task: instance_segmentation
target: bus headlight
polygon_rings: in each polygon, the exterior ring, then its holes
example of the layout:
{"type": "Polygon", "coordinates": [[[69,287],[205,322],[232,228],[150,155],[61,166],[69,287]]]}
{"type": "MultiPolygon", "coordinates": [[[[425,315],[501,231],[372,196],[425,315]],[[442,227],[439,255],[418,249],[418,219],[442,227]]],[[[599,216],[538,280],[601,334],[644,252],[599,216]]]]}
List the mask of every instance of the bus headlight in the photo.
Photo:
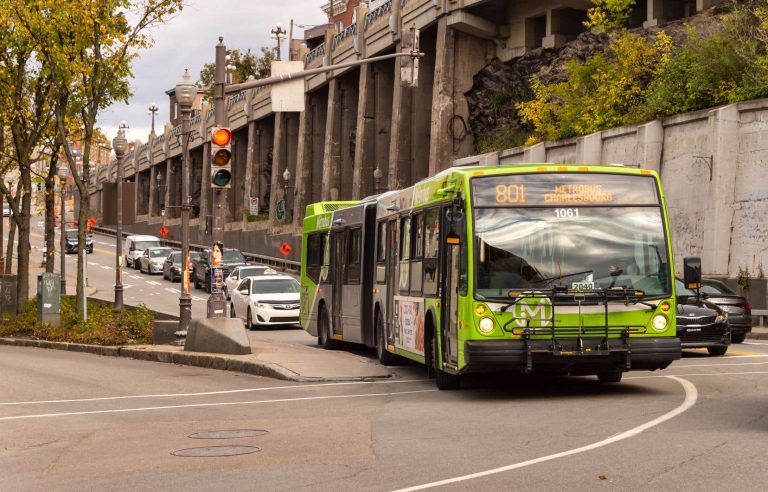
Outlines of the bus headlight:
{"type": "Polygon", "coordinates": [[[494,323],[492,319],[488,317],[480,319],[479,325],[479,329],[481,333],[485,334],[489,334],[493,331],[494,327],[494,323]]]}
{"type": "Polygon", "coordinates": [[[668,322],[666,317],[660,314],[653,317],[652,324],[653,328],[658,331],[662,331],[666,329],[668,322]]]}

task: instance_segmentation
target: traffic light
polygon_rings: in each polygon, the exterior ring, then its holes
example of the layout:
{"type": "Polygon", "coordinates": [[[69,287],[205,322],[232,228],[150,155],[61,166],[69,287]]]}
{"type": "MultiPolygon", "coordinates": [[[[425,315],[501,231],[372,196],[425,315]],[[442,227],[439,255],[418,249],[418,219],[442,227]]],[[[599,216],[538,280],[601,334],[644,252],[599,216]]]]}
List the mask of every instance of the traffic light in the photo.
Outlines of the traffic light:
{"type": "Polygon", "coordinates": [[[214,189],[230,188],[232,175],[231,168],[231,147],[232,133],[230,129],[225,127],[214,127],[211,131],[211,183],[214,189]]]}

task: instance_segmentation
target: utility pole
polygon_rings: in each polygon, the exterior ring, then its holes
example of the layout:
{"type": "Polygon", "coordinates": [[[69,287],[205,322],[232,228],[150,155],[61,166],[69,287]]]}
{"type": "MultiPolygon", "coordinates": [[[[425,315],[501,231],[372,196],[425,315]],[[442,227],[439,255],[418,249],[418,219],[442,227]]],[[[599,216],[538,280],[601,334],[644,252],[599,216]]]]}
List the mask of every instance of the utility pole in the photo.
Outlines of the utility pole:
{"type": "Polygon", "coordinates": [[[180,107],[182,118],[182,198],[181,202],[182,224],[182,287],[179,302],[180,313],[179,318],[179,331],[187,331],[191,320],[192,299],[190,294],[189,275],[189,245],[190,241],[189,222],[190,211],[189,184],[189,141],[191,130],[191,120],[190,116],[194,99],[197,93],[197,87],[191,80],[188,70],[185,70],[181,80],[176,86],[175,94],[180,107]]]}

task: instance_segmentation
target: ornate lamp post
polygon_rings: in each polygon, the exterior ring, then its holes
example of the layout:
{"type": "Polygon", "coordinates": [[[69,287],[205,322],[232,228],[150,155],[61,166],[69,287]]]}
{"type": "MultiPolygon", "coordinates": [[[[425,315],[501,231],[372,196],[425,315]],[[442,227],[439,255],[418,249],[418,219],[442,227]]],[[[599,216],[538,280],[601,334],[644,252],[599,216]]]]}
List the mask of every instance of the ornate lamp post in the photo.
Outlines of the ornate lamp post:
{"type": "Polygon", "coordinates": [[[164,208],[165,204],[163,199],[164,197],[164,188],[163,184],[164,178],[164,174],[159,170],[156,175],[157,209],[159,215],[164,216],[164,208]]]}
{"type": "Polygon", "coordinates": [[[383,173],[378,166],[374,170],[373,175],[375,182],[375,192],[378,194],[382,193],[385,191],[387,191],[385,186],[383,189],[381,186],[381,181],[383,177],[383,173]]]}
{"type": "Polygon", "coordinates": [[[66,163],[61,163],[57,171],[57,175],[59,179],[60,187],[60,196],[61,200],[60,205],[60,272],[61,276],[60,287],[62,296],[66,295],[66,269],[65,265],[66,245],[65,218],[66,213],[65,204],[65,196],[66,180],[68,176],[68,169],[66,163]]]}
{"type": "Polygon", "coordinates": [[[155,120],[155,116],[159,110],[159,109],[155,102],[152,102],[148,109],[148,114],[151,115],[151,134],[155,136],[155,128],[154,124],[155,120]]]}
{"type": "Polygon", "coordinates": [[[191,130],[190,114],[194,100],[197,94],[197,87],[191,80],[188,70],[186,68],[181,80],[177,84],[175,90],[176,98],[179,105],[182,117],[182,170],[181,174],[182,182],[181,210],[182,214],[182,287],[179,302],[179,331],[187,331],[191,318],[191,301],[189,279],[189,229],[190,207],[189,184],[189,141],[191,130]]]}
{"type": "Polygon", "coordinates": [[[123,170],[123,158],[127,148],[127,140],[125,137],[125,132],[129,127],[124,121],[119,127],[118,135],[113,139],[112,144],[115,151],[117,166],[116,186],[117,190],[117,210],[116,245],[116,271],[115,292],[114,309],[123,309],[122,261],[123,263],[122,250],[122,213],[123,203],[122,192],[123,170]]]}
{"type": "Polygon", "coordinates": [[[287,38],[286,37],[287,31],[282,28],[282,24],[278,21],[275,28],[270,31],[271,33],[270,38],[277,40],[277,60],[280,61],[281,59],[281,41],[287,38]]]}
{"type": "MultiPolygon", "coordinates": [[[[288,209],[289,190],[294,187],[290,185],[290,181],[292,176],[290,171],[287,167],[282,175],[284,183],[284,196],[286,211],[286,218],[289,216],[288,209]]],[[[291,216],[293,211],[291,207],[291,216]]]]}

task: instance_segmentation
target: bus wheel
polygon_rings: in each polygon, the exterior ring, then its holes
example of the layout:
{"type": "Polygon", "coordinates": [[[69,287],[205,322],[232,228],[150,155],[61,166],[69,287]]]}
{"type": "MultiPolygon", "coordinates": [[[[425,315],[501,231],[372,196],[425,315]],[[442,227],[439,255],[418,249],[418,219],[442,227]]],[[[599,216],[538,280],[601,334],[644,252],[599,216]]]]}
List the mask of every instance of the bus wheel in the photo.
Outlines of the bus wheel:
{"type": "Polygon", "coordinates": [[[377,355],[381,364],[388,366],[396,365],[398,363],[397,356],[387,351],[386,346],[386,338],[384,332],[384,324],[380,312],[377,312],[375,323],[376,343],[377,355]]]}
{"type": "Polygon", "coordinates": [[[618,383],[622,380],[623,372],[620,370],[606,370],[608,371],[603,371],[597,374],[599,382],[604,383],[618,383]]]}
{"type": "Polygon", "coordinates": [[[439,360],[436,341],[436,338],[433,333],[430,337],[429,349],[430,347],[430,361],[428,361],[432,367],[430,372],[434,374],[436,385],[440,390],[452,390],[460,388],[461,376],[447,373],[440,368],[439,360]]]}
{"type": "Polygon", "coordinates": [[[334,349],[337,345],[330,335],[331,329],[329,316],[327,311],[324,306],[321,310],[318,323],[318,345],[319,345],[326,349],[334,349]]]}

